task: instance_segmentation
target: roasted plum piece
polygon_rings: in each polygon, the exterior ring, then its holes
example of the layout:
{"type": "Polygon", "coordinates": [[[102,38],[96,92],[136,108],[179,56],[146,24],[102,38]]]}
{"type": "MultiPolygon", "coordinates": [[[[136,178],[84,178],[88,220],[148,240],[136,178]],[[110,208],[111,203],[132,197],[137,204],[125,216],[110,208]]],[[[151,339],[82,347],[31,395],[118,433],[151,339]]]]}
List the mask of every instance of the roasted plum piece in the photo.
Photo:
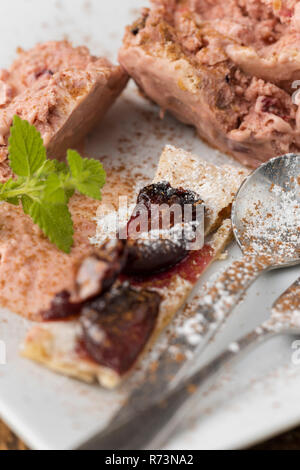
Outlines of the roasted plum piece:
{"type": "Polygon", "coordinates": [[[72,317],[79,314],[81,310],[82,306],[82,302],[71,302],[71,293],[65,290],[55,296],[52,301],[49,309],[41,312],[41,316],[44,321],[48,321],[61,320],[72,317]]]}
{"type": "Polygon", "coordinates": [[[140,291],[130,288],[126,283],[121,286],[114,288],[109,292],[85,305],[80,318],[83,333],[82,338],[83,345],[91,358],[101,365],[112,369],[121,375],[127,372],[133,366],[139,355],[144,348],[154,329],[159,311],[160,301],[160,297],[157,293],[145,290],[140,291]]]}
{"type": "Polygon", "coordinates": [[[126,263],[128,251],[125,241],[117,240],[106,244],[97,251],[91,256],[86,258],[82,263],[78,271],[76,281],[76,286],[77,294],[81,301],[86,301],[109,290],[117,279],[119,275],[122,271],[126,263]]]}
{"type": "Polygon", "coordinates": [[[198,207],[204,204],[202,199],[196,193],[179,188],[173,188],[168,182],[162,182],[145,187],[139,194],[134,214],[128,224],[128,239],[127,243],[128,251],[128,258],[125,270],[126,274],[133,275],[149,275],[169,269],[187,256],[189,243],[194,241],[198,227],[201,222],[203,212],[199,214],[198,207]],[[191,209],[189,222],[185,217],[185,209],[188,204],[191,209]],[[141,225],[141,220],[146,221],[141,225]]]}
{"type": "Polygon", "coordinates": [[[74,292],[63,291],[55,296],[48,311],[41,312],[43,320],[47,321],[63,319],[79,314],[82,308],[83,303],[109,290],[117,279],[124,267],[127,257],[127,249],[124,241],[118,240],[114,243],[111,243],[110,246],[105,245],[83,260],[78,270],[76,278],[76,284],[74,292]]]}

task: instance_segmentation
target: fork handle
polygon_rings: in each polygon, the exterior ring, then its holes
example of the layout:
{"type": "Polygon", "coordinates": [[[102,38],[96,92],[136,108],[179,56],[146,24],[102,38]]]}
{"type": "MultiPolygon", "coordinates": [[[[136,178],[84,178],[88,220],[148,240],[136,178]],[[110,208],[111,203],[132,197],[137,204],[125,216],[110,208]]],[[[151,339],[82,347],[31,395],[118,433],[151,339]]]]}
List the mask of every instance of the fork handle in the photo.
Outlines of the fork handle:
{"type": "Polygon", "coordinates": [[[162,447],[186,418],[191,415],[194,407],[201,397],[201,386],[205,383],[214,378],[216,374],[220,373],[225,365],[232,360],[238,360],[245,356],[249,351],[254,349],[259,345],[281,334],[269,330],[268,328],[261,327],[234,343],[226,350],[196,373],[184,384],[178,387],[167,399],[167,404],[163,410],[158,412],[158,405],[156,409],[157,416],[153,418],[157,427],[157,433],[152,432],[152,438],[146,444],[146,448],[152,448],[157,449],[162,447]],[[159,413],[163,413],[164,416],[158,418],[159,413]]]}
{"type": "Polygon", "coordinates": [[[270,331],[262,327],[261,332],[254,331],[237,342],[234,349],[228,349],[212,361],[205,366],[182,385],[179,386],[165,397],[163,401],[153,404],[124,423],[115,427],[111,424],[109,428],[84,446],[82,449],[101,449],[112,450],[116,449],[120,450],[161,449],[174,432],[191,413],[201,394],[199,387],[214,377],[216,373],[220,372],[224,365],[232,359],[240,359],[247,351],[279,334],[270,331]]]}

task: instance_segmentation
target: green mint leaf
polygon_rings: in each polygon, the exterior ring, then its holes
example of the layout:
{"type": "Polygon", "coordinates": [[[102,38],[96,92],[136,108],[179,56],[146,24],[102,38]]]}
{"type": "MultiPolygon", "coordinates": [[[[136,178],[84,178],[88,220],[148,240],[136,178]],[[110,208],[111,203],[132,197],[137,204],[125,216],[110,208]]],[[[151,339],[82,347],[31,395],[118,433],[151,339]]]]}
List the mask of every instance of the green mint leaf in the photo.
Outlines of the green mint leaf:
{"type": "Polygon", "coordinates": [[[19,178],[18,180],[9,179],[8,181],[3,184],[0,185],[0,199],[1,201],[5,201],[16,206],[19,205],[19,200],[18,196],[10,196],[11,192],[19,189],[24,184],[24,180],[23,178],[19,178]]]}
{"type": "Polygon", "coordinates": [[[97,200],[101,200],[101,190],[104,185],[106,181],[106,174],[101,163],[99,161],[91,159],[83,158],[79,155],[79,153],[73,150],[68,150],[67,154],[67,158],[69,165],[72,177],[72,181],[76,190],[78,190],[80,193],[97,200]]]}
{"type": "Polygon", "coordinates": [[[24,213],[30,216],[30,211],[33,201],[27,196],[25,195],[21,197],[21,200],[24,213]]]}
{"type": "Polygon", "coordinates": [[[67,189],[65,190],[66,202],[68,203],[70,199],[71,199],[75,192],[75,189],[67,189]]]}
{"type": "Polygon", "coordinates": [[[55,160],[47,160],[46,151],[40,134],[35,127],[15,115],[9,141],[9,158],[11,167],[17,178],[0,185],[0,200],[19,206],[21,200],[24,213],[31,217],[34,223],[38,225],[44,233],[46,237],[60,249],[66,253],[70,253],[73,243],[73,237],[74,231],[72,218],[67,204],[76,190],[85,195],[98,200],[101,200],[101,190],[105,183],[106,175],[101,163],[95,160],[84,159],[76,151],[68,150],[67,157],[69,167],[66,163],[55,160]]]}
{"type": "Polygon", "coordinates": [[[45,186],[43,194],[43,200],[48,202],[46,203],[57,204],[66,204],[68,201],[68,199],[64,189],[63,189],[60,178],[57,174],[53,173],[54,174],[49,175],[45,183],[45,186]]]}
{"type": "Polygon", "coordinates": [[[66,203],[68,203],[70,199],[75,193],[75,188],[69,184],[70,175],[71,177],[69,168],[65,162],[61,162],[56,160],[47,160],[41,169],[38,171],[37,175],[38,177],[47,179],[50,176],[56,175],[58,177],[55,179],[57,188],[60,186],[61,190],[63,190],[65,194],[64,198],[66,203]]]}
{"type": "Polygon", "coordinates": [[[62,175],[67,175],[70,173],[67,165],[65,162],[61,162],[57,160],[53,159],[51,160],[46,160],[42,167],[38,170],[37,176],[41,177],[45,177],[53,173],[59,174],[62,175]]]}
{"type": "Polygon", "coordinates": [[[73,233],[74,235],[73,222],[67,204],[55,204],[43,201],[39,202],[34,201],[25,196],[22,200],[24,212],[30,216],[36,225],[37,224],[41,229],[47,238],[61,250],[66,253],[69,254],[73,245],[73,233]]]}
{"type": "Polygon", "coordinates": [[[67,175],[71,174],[70,173],[70,171],[66,163],[56,160],[51,160],[54,162],[55,168],[56,173],[67,175]]]}
{"type": "Polygon", "coordinates": [[[46,151],[40,134],[34,126],[32,126],[26,121],[17,116],[14,116],[13,125],[11,128],[11,134],[9,140],[9,155],[10,165],[14,173],[19,176],[28,177],[33,176],[42,166],[46,160],[46,151]]]}

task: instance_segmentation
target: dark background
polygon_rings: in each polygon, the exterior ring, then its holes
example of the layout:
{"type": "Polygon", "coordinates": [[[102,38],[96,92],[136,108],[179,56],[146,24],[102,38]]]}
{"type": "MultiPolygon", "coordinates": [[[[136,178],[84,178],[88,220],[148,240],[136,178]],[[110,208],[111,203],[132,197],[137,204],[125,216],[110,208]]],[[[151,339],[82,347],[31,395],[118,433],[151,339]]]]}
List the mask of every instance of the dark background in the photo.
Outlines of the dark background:
{"type": "MultiPolygon", "coordinates": [[[[253,448],[252,450],[300,450],[300,428],[297,429],[288,433],[282,435],[278,437],[253,448]]],[[[4,423],[0,421],[0,450],[26,450],[26,446],[12,433],[4,423]]]]}

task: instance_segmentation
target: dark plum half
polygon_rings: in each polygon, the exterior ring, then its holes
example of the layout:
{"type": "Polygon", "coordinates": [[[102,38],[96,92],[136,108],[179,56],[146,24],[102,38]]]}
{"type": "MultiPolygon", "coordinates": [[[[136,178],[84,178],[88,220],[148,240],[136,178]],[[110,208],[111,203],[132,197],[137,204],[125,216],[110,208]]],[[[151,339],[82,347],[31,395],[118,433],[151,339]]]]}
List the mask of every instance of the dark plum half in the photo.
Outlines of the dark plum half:
{"type": "Polygon", "coordinates": [[[173,188],[169,183],[163,182],[145,187],[139,194],[136,208],[127,228],[128,234],[127,249],[128,247],[128,258],[124,273],[131,275],[149,275],[164,271],[175,265],[187,256],[188,252],[188,243],[193,241],[195,237],[199,218],[198,205],[203,206],[203,201],[196,193],[179,188],[173,188]],[[187,239],[187,232],[182,230],[183,223],[185,223],[184,212],[187,205],[189,205],[191,218],[190,222],[190,232],[187,239]],[[175,230],[176,226],[180,228],[178,237],[177,239],[175,230]],[[156,237],[152,236],[154,234],[153,227],[157,228],[156,233],[156,237]],[[153,206],[160,208],[153,210],[153,206]],[[144,237],[147,231],[148,236],[144,237]],[[140,233],[136,233],[138,228],[140,233]],[[134,232],[135,236],[131,236],[134,232]]]}
{"type": "Polygon", "coordinates": [[[126,284],[113,289],[109,292],[85,305],[80,318],[83,333],[82,338],[83,344],[90,357],[96,361],[100,365],[111,368],[120,374],[124,374],[132,367],[145,346],[155,326],[161,300],[158,294],[146,290],[140,291],[131,288],[126,284]]]}

